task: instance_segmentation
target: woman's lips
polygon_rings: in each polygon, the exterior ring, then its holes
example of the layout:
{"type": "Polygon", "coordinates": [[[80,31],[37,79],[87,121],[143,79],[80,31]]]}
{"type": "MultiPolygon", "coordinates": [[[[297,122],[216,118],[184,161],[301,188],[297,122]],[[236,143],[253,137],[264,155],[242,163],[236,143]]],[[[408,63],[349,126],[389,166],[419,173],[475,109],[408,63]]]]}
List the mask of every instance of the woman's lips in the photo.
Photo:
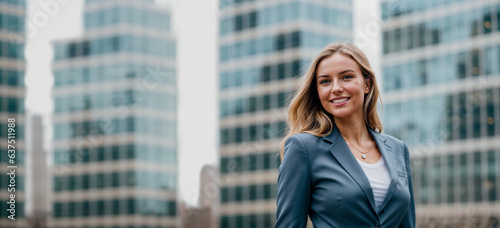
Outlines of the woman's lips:
{"type": "Polygon", "coordinates": [[[350,100],[350,97],[344,97],[340,98],[336,98],[331,100],[330,103],[331,103],[336,106],[344,105],[346,103],[350,100]]]}

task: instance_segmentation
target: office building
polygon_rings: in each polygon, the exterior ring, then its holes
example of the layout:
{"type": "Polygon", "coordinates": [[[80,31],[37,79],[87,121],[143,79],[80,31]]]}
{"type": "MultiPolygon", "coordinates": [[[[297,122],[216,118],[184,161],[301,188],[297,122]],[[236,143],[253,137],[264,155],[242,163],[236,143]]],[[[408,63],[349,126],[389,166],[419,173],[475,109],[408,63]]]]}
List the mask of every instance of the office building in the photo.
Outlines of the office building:
{"type": "Polygon", "coordinates": [[[154,0],[86,0],[84,12],[84,36],[78,39],[55,42],[54,47],[54,60],[53,64],[54,82],[53,98],[55,103],[53,122],[54,126],[53,185],[54,196],[52,206],[53,215],[49,227],[176,227],[177,151],[176,122],[176,42],[172,30],[170,9],[157,5],[154,0]]]}
{"type": "Polygon", "coordinates": [[[180,225],[178,226],[181,228],[197,228],[202,227],[206,228],[210,228],[214,227],[210,224],[211,218],[211,214],[212,212],[210,207],[206,206],[188,206],[185,202],[181,202],[179,208],[180,225]]]}
{"type": "Polygon", "coordinates": [[[215,228],[219,227],[219,214],[220,194],[220,190],[219,175],[218,170],[215,166],[211,165],[204,165],[201,171],[200,181],[199,206],[206,207],[210,208],[210,212],[208,220],[206,224],[206,228],[215,228]]]}
{"type": "Polygon", "coordinates": [[[280,143],[284,136],[286,113],[284,107],[291,92],[298,89],[298,78],[313,59],[327,44],[340,41],[352,41],[352,0],[325,1],[321,0],[281,0],[277,1],[221,0],[219,6],[220,29],[219,34],[219,53],[220,151],[220,227],[273,227],[275,220],[278,168],[280,163],[279,155],[280,143]]]}
{"type": "Polygon", "coordinates": [[[205,165],[202,169],[200,177],[200,181],[199,206],[189,206],[184,203],[181,203],[179,211],[179,215],[181,218],[181,223],[180,227],[187,228],[196,228],[200,227],[209,228],[215,228],[219,227],[219,203],[220,199],[218,169],[212,165],[205,165]]]}
{"type": "Polygon", "coordinates": [[[383,110],[382,114],[385,132],[403,140],[408,144],[412,160],[413,184],[417,214],[418,227],[500,227],[500,32],[500,0],[490,1],[486,0],[414,1],[407,0],[399,1],[386,0],[381,2],[382,14],[383,48],[382,59],[383,110]]]}
{"type": "Polygon", "coordinates": [[[25,96],[24,74],[25,76],[24,40],[25,28],[26,4],[24,0],[12,1],[14,0],[0,0],[0,139],[1,137],[0,145],[2,153],[0,157],[0,190],[0,216],[0,227],[25,227],[26,223],[24,214],[25,202],[25,168],[24,155],[26,150],[24,130],[26,125],[26,119],[24,105],[25,96]]]}
{"type": "Polygon", "coordinates": [[[31,141],[26,158],[26,165],[30,168],[26,171],[30,174],[26,174],[27,179],[26,188],[30,189],[29,194],[26,198],[26,202],[31,206],[27,206],[26,217],[28,221],[28,227],[37,228],[47,228],[47,221],[50,215],[50,185],[51,181],[49,175],[45,149],[44,148],[44,135],[43,119],[41,115],[34,115],[31,119],[31,130],[29,134],[31,135],[31,141]]]}

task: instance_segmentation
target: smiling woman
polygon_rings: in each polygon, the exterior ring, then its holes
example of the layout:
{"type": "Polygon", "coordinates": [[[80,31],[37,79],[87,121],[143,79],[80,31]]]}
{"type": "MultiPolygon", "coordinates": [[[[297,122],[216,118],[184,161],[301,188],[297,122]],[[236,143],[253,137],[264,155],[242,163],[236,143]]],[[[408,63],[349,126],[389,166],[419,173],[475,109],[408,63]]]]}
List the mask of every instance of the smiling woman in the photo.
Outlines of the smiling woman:
{"type": "Polygon", "coordinates": [[[398,139],[381,133],[382,125],[376,111],[376,106],[379,94],[375,76],[365,55],[356,47],[349,43],[336,43],[328,46],[316,57],[303,78],[303,84],[290,103],[288,118],[288,133],[282,144],[281,156],[282,162],[279,169],[277,203],[277,219],[275,227],[305,227],[309,216],[315,227],[415,227],[415,215],[409,154],[406,144],[398,139]]]}
{"type": "Polygon", "coordinates": [[[318,95],[322,105],[326,110],[338,119],[353,118],[359,119],[363,114],[363,108],[364,95],[370,91],[370,80],[362,75],[361,71],[355,61],[344,54],[337,53],[326,58],[319,63],[317,71],[317,85],[318,95]]]}

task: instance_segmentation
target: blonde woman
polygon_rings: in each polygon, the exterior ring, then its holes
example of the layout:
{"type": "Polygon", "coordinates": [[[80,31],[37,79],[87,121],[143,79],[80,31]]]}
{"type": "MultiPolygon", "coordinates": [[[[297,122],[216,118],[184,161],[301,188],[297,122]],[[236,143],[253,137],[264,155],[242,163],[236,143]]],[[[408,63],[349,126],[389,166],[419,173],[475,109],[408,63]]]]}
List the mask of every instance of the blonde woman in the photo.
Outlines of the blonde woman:
{"type": "Polygon", "coordinates": [[[281,151],[282,164],[279,169],[277,201],[277,220],[275,226],[281,228],[306,227],[308,215],[315,227],[415,227],[415,214],[409,152],[405,143],[391,136],[381,133],[382,125],[376,111],[376,106],[379,94],[375,76],[366,57],[361,50],[349,43],[336,43],[327,46],[312,63],[304,77],[302,86],[291,100],[288,117],[288,134],[284,141],[281,151]]]}

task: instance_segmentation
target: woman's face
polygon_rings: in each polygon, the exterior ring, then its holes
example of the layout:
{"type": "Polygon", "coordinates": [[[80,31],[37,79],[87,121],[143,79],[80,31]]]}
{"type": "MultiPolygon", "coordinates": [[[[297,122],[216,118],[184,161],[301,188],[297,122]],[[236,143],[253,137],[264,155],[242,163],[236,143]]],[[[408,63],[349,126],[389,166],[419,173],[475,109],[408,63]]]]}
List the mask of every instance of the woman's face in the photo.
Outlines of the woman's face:
{"type": "Polygon", "coordinates": [[[324,59],[318,65],[316,73],[316,82],[319,98],[324,109],[335,117],[341,119],[346,118],[359,118],[364,119],[363,114],[364,95],[368,93],[370,88],[370,84],[369,81],[365,80],[357,63],[349,57],[343,54],[337,53],[324,59]]]}

